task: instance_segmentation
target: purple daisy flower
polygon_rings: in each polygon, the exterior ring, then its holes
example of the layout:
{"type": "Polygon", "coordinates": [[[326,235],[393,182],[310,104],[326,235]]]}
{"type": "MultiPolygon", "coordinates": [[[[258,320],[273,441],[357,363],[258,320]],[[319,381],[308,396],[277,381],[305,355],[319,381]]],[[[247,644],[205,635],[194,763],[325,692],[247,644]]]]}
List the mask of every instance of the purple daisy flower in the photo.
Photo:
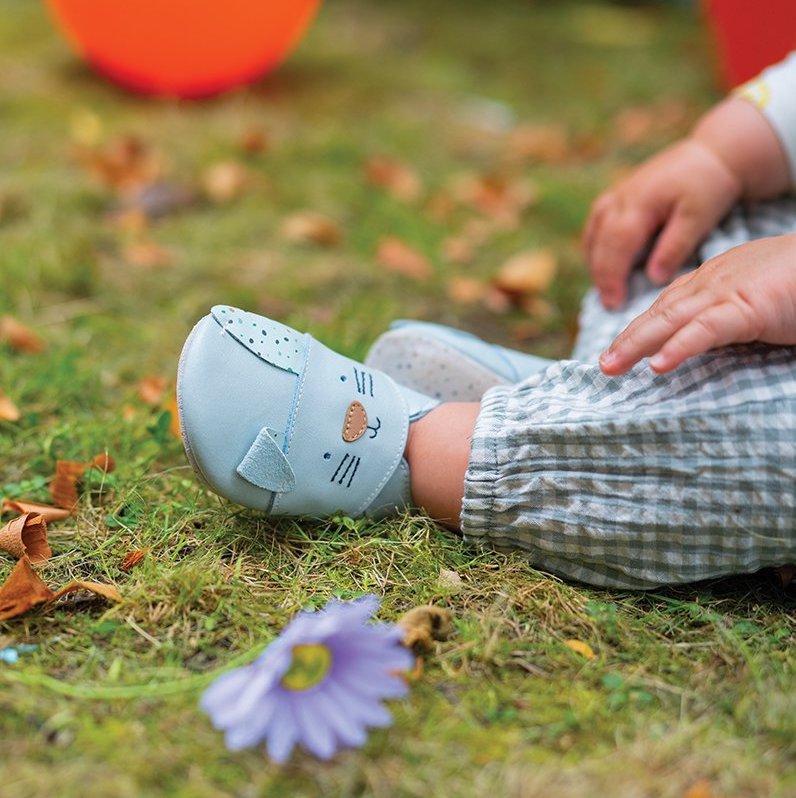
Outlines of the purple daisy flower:
{"type": "Polygon", "coordinates": [[[227,747],[235,751],[266,741],[269,756],[278,763],[286,761],[297,743],[320,759],[328,759],[341,747],[360,747],[366,740],[368,727],[387,727],[393,719],[383,703],[384,699],[403,697],[409,690],[400,674],[412,667],[415,658],[401,643],[403,632],[396,624],[368,622],[379,606],[379,600],[372,594],[352,602],[330,601],[321,611],[299,613],[252,664],[223,674],[202,694],[201,707],[210,717],[215,727],[224,731],[227,747]]]}

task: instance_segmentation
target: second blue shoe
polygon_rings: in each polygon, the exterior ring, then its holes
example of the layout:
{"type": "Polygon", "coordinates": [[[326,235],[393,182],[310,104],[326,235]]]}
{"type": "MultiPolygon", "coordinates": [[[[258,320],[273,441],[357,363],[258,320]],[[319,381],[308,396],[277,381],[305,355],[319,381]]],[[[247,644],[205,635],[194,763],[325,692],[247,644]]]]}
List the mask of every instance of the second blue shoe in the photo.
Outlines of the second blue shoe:
{"type": "Polygon", "coordinates": [[[547,368],[553,361],[488,343],[473,335],[450,327],[427,322],[400,320],[393,323],[388,330],[374,342],[365,360],[365,365],[381,370],[403,385],[442,401],[479,401],[486,391],[496,385],[518,383],[547,368]]]}

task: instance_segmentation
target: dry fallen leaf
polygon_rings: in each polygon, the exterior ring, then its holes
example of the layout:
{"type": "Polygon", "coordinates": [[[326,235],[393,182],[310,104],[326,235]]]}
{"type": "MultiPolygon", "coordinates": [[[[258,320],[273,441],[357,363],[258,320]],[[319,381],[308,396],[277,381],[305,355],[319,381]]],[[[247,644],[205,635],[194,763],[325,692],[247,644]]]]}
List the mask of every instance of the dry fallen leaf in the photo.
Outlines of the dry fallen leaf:
{"type": "Polygon", "coordinates": [[[512,297],[520,297],[524,295],[540,293],[547,289],[555,276],[557,269],[557,260],[553,252],[547,249],[520,252],[505,262],[498,271],[493,280],[494,285],[500,290],[512,297]]]}
{"type": "Polygon", "coordinates": [[[13,422],[17,421],[21,418],[21,414],[17,406],[0,390],[0,421],[8,421],[13,422]]]}
{"type": "Polygon", "coordinates": [[[709,780],[702,778],[700,778],[684,791],[683,798],[713,798],[714,794],[709,780]]]}
{"type": "Polygon", "coordinates": [[[123,259],[128,265],[145,269],[163,268],[172,265],[174,261],[174,253],[169,249],[152,241],[135,241],[125,246],[122,252],[123,259]]]}
{"type": "Polygon", "coordinates": [[[108,454],[101,453],[87,463],[61,460],[57,461],[55,474],[49,486],[50,493],[55,503],[58,507],[74,510],[78,502],[77,484],[88,469],[95,468],[105,473],[111,473],[115,468],[115,462],[108,454]]]}
{"type": "Polygon", "coordinates": [[[488,286],[483,298],[483,305],[491,312],[500,315],[508,313],[512,307],[512,302],[508,294],[505,293],[493,285],[488,286]]]}
{"type": "Polygon", "coordinates": [[[384,156],[374,156],[367,161],[365,165],[366,177],[370,183],[384,189],[397,199],[406,202],[412,202],[418,199],[422,192],[422,183],[418,174],[412,167],[395,159],[384,156]]]}
{"type": "Polygon", "coordinates": [[[86,463],[58,460],[56,464],[55,474],[49,486],[50,495],[58,507],[74,510],[78,502],[77,482],[81,479],[87,468],[86,463]]]}
{"type": "Polygon", "coordinates": [[[122,602],[122,597],[118,590],[115,586],[109,584],[80,580],[74,580],[53,593],[52,600],[54,601],[66,595],[80,591],[87,591],[115,603],[122,602]]]}
{"type": "Polygon", "coordinates": [[[119,566],[120,570],[127,572],[131,571],[136,565],[140,563],[150,550],[145,548],[143,549],[139,549],[133,550],[127,553],[122,560],[119,566]]]}
{"type": "Polygon", "coordinates": [[[2,512],[12,512],[20,514],[29,513],[40,515],[43,517],[46,523],[50,523],[63,520],[72,514],[68,509],[19,500],[5,499],[2,504],[2,512]]]}
{"type": "Polygon", "coordinates": [[[24,555],[17,563],[6,581],[0,588],[0,620],[6,620],[17,617],[35,606],[56,600],[65,595],[82,590],[90,592],[112,602],[119,602],[123,599],[117,589],[112,585],[78,580],[71,582],[54,593],[34,571],[28,558],[24,555]]]}
{"type": "Polygon", "coordinates": [[[569,639],[564,642],[564,644],[573,651],[590,660],[594,659],[596,655],[590,645],[583,641],[575,639],[569,639]]]}
{"type": "Polygon", "coordinates": [[[509,229],[518,224],[521,213],[536,202],[538,198],[538,191],[535,185],[526,179],[508,177],[501,175],[485,174],[483,175],[467,175],[460,177],[455,181],[452,189],[454,197],[460,202],[471,207],[479,212],[500,222],[502,227],[509,229]]]}
{"type": "Polygon", "coordinates": [[[179,408],[176,397],[176,395],[173,395],[167,404],[166,408],[170,414],[170,422],[169,429],[172,436],[178,440],[182,440],[181,427],[180,423],[179,408]]]}
{"type": "Polygon", "coordinates": [[[11,316],[0,317],[0,342],[6,343],[10,348],[18,352],[29,354],[37,354],[44,350],[46,344],[35,332],[11,316]]]}
{"type": "Polygon", "coordinates": [[[157,406],[162,402],[167,386],[167,382],[166,378],[156,375],[151,375],[141,379],[137,385],[138,396],[146,405],[157,406]]]}
{"type": "Polygon", "coordinates": [[[93,177],[104,186],[120,193],[125,193],[156,181],[162,170],[162,160],[145,141],[134,135],[124,135],[116,138],[103,147],[78,147],[77,154],[80,161],[93,177]]]}
{"type": "Polygon", "coordinates": [[[475,255],[475,249],[473,243],[464,236],[453,236],[445,239],[442,243],[442,256],[444,260],[450,263],[461,264],[466,264],[471,262],[475,255]]]}
{"type": "Polygon", "coordinates": [[[9,522],[0,529],[0,549],[18,559],[27,555],[31,562],[42,562],[52,557],[52,551],[47,541],[46,521],[42,515],[28,512],[9,522]]]}
{"type": "Polygon", "coordinates": [[[450,299],[457,303],[466,305],[475,304],[483,300],[489,288],[486,284],[476,278],[457,276],[450,279],[447,284],[447,294],[450,299]]]}
{"type": "Polygon", "coordinates": [[[116,466],[114,459],[108,453],[104,452],[95,456],[87,465],[88,468],[94,468],[102,472],[107,474],[111,473],[115,470],[116,466]]]}
{"type": "Polygon", "coordinates": [[[256,155],[266,153],[270,147],[270,143],[268,135],[262,128],[252,126],[243,131],[239,140],[239,146],[242,151],[248,155],[256,155]]]}
{"type": "Polygon", "coordinates": [[[537,125],[530,124],[518,126],[510,133],[507,142],[507,154],[512,158],[556,164],[566,161],[569,156],[569,137],[565,128],[561,125],[554,124],[546,125],[537,125]]]}
{"type": "Polygon", "coordinates": [[[0,588],[0,620],[6,620],[22,614],[37,605],[51,600],[53,593],[34,571],[27,557],[22,557],[14,568],[6,581],[0,588]]]}
{"type": "Polygon", "coordinates": [[[538,321],[530,319],[525,319],[511,325],[509,332],[511,339],[520,343],[538,338],[542,333],[542,328],[538,321]]]}
{"type": "Polygon", "coordinates": [[[453,625],[451,613],[446,609],[430,605],[426,605],[413,608],[404,614],[397,623],[404,629],[403,644],[418,654],[431,650],[434,641],[446,641],[453,631],[453,625]]]}
{"type": "Polygon", "coordinates": [[[206,169],[202,177],[202,182],[205,193],[211,201],[217,204],[224,204],[236,199],[243,194],[250,181],[249,173],[243,165],[236,161],[229,160],[216,163],[206,169]]]}
{"type": "Polygon", "coordinates": [[[670,99],[646,106],[637,106],[625,108],[618,113],[614,120],[614,129],[616,137],[620,143],[626,146],[631,146],[645,143],[652,137],[656,135],[669,135],[677,132],[685,126],[689,119],[689,111],[685,103],[675,99],[670,99]]]}
{"type": "Polygon", "coordinates": [[[431,276],[432,271],[430,262],[425,256],[395,236],[388,236],[380,239],[377,250],[377,260],[380,265],[390,270],[401,274],[415,280],[425,280],[431,276]]]}
{"type": "Polygon", "coordinates": [[[342,235],[339,225],[333,220],[323,214],[311,211],[301,211],[293,214],[285,218],[281,227],[283,236],[290,241],[298,243],[310,242],[321,246],[332,247],[338,245],[342,239],[342,235]]]}

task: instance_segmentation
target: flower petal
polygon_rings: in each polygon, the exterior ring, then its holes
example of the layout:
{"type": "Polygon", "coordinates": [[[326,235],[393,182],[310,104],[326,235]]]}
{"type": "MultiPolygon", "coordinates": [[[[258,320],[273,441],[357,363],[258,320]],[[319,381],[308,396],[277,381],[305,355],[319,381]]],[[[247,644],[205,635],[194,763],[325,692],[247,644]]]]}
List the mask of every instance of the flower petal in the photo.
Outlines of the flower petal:
{"type": "Polygon", "coordinates": [[[343,745],[349,747],[360,747],[367,741],[367,733],[365,727],[355,721],[351,715],[347,712],[346,703],[341,703],[325,688],[318,691],[315,697],[315,710],[317,714],[323,717],[343,745]]]}
{"type": "Polygon", "coordinates": [[[298,693],[293,699],[293,704],[295,719],[299,729],[299,739],[304,748],[322,760],[329,759],[336,751],[336,741],[334,733],[322,713],[317,712],[316,693],[302,695],[298,693]]]}
{"type": "Polygon", "coordinates": [[[225,736],[225,741],[229,750],[238,750],[254,746],[267,737],[275,716],[279,711],[283,698],[276,692],[271,692],[261,701],[253,712],[239,723],[228,727],[225,736]]]}
{"type": "Polygon", "coordinates": [[[267,748],[270,758],[281,765],[288,759],[299,736],[299,729],[295,719],[292,703],[289,697],[279,702],[278,708],[272,718],[267,740],[267,748]]]}
{"type": "Polygon", "coordinates": [[[399,677],[381,673],[376,673],[364,667],[353,669],[343,669],[333,677],[335,682],[356,694],[378,700],[404,697],[408,692],[408,684],[399,677]]]}
{"type": "Polygon", "coordinates": [[[346,688],[330,679],[325,683],[324,688],[333,699],[344,706],[347,713],[356,721],[367,726],[380,727],[389,726],[392,722],[392,717],[388,710],[376,700],[353,693],[346,688]]]}
{"type": "Polygon", "coordinates": [[[228,728],[244,721],[248,714],[258,714],[260,704],[267,696],[269,691],[274,687],[275,673],[250,665],[232,671],[219,677],[205,692],[201,700],[201,706],[210,716],[216,728],[228,728]]]}

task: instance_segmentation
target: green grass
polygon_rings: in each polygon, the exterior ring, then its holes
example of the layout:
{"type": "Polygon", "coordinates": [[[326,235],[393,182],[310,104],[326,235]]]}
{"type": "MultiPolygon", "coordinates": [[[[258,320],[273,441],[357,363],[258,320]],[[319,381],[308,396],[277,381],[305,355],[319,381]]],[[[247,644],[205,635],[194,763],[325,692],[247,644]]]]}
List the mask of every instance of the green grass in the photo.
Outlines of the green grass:
{"type": "Polygon", "coordinates": [[[457,323],[507,342],[519,317],[451,305],[444,288],[453,274],[487,275],[519,248],[545,246],[558,252],[563,267],[549,295],[559,312],[528,345],[541,354],[565,356],[586,277],[573,243],[592,197],[623,167],[663,143],[660,135],[643,147],[621,147],[611,132],[614,115],[627,106],[674,98],[698,110],[714,98],[703,36],[683,8],[546,2],[329,2],[300,50],[279,73],[253,88],[204,103],[151,102],[113,90],[76,63],[49,27],[38,3],[0,0],[0,194],[13,209],[0,220],[0,309],[36,327],[50,345],[43,355],[20,355],[0,347],[0,385],[25,412],[20,423],[0,423],[0,496],[44,499],[56,458],[87,458],[107,449],[119,464],[116,472],[84,494],[77,517],[52,527],[53,558],[42,571],[51,586],[79,577],[116,582],[125,598],[120,606],[68,602],[0,625],[0,640],[39,644],[15,666],[0,665],[0,794],[11,796],[529,796],[563,795],[682,796],[693,785],[716,796],[793,794],[793,605],[762,576],[644,595],[602,591],[564,584],[517,557],[478,552],[424,519],[272,524],[215,499],[196,482],[162,416],[137,400],[135,382],[150,373],[172,376],[180,346],[192,322],[218,301],[272,312],[356,357],[393,316],[413,316],[457,323]],[[302,755],[280,770],[258,751],[229,754],[196,705],[202,682],[271,638],[298,608],[369,591],[385,597],[381,616],[390,620],[417,603],[435,601],[453,611],[457,634],[433,653],[409,699],[394,706],[396,726],[373,734],[366,748],[322,765],[302,755]],[[518,122],[563,122],[574,136],[606,142],[598,156],[526,168],[542,195],[519,229],[496,236],[467,268],[445,264],[438,245],[464,223],[461,214],[438,224],[418,207],[391,200],[362,180],[362,162],[373,153],[387,153],[416,165],[430,195],[457,173],[491,169],[498,156],[489,135],[468,133],[463,118],[478,99],[495,101],[518,122]],[[200,205],[162,220],[149,234],[176,254],[172,267],[151,271],[126,265],[119,254],[123,235],[104,219],[109,197],[75,161],[70,128],[87,111],[100,118],[104,138],[134,132],[166,156],[172,179],[191,183],[214,160],[240,157],[234,142],[255,123],[271,132],[273,149],[247,162],[256,179],[242,198],[225,206],[200,205]],[[303,207],[325,212],[341,222],[346,240],[329,252],[285,243],[278,230],[283,216],[303,207]],[[375,243],[385,233],[397,234],[432,258],[436,274],[428,285],[410,283],[375,266],[375,243]],[[440,568],[458,571],[464,587],[452,596],[438,586],[440,568]],[[131,574],[118,569],[123,555],[145,546],[151,553],[131,574]],[[587,642],[598,655],[590,662],[563,645],[571,637],[587,642]]]}

